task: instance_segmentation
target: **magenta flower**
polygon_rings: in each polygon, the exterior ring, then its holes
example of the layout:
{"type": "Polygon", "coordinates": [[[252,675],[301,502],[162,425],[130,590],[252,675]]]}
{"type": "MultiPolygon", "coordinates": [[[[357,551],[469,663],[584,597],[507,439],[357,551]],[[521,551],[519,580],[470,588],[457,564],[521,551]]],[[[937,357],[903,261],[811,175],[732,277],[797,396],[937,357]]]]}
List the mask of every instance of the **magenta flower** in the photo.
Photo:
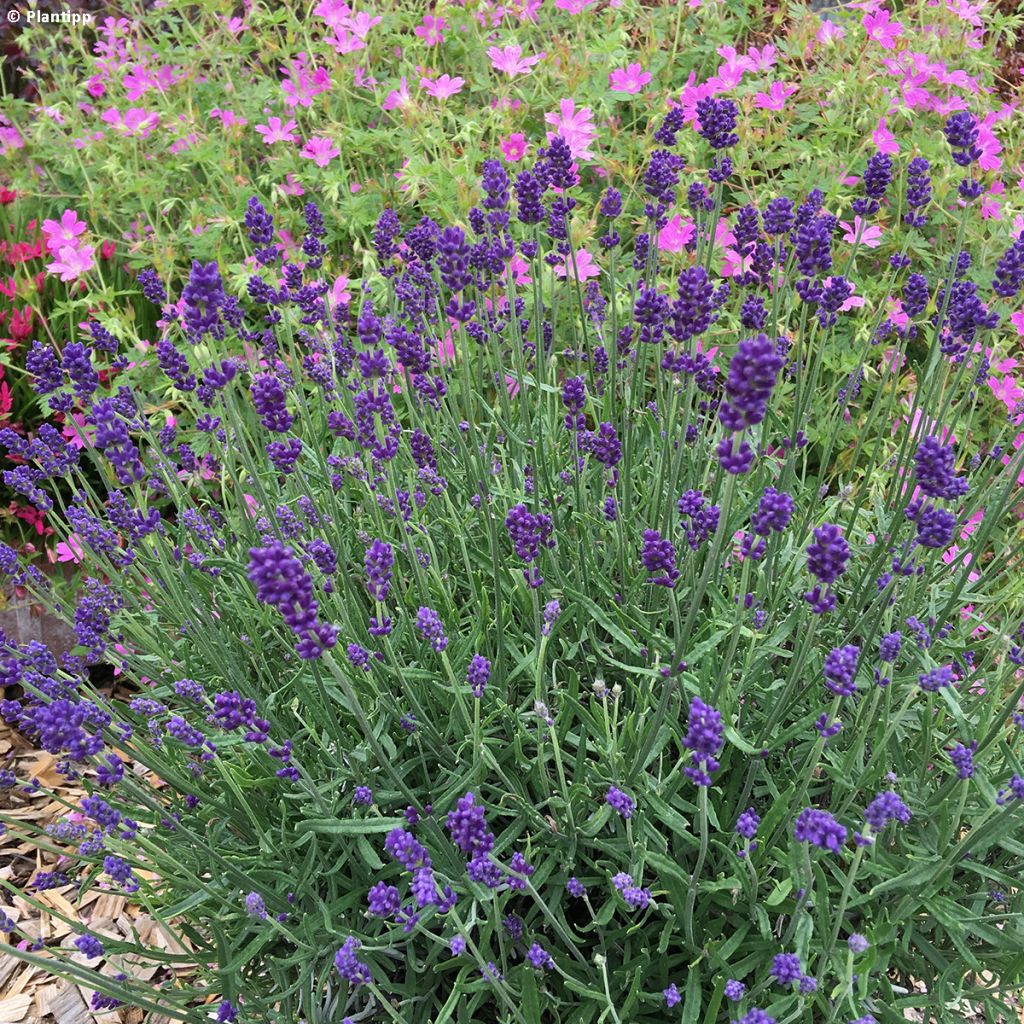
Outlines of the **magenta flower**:
{"type": "Polygon", "coordinates": [[[55,253],[65,246],[77,247],[77,236],[88,230],[85,220],[80,220],[77,212],[71,209],[65,209],[59,221],[49,219],[44,221],[41,228],[47,251],[51,253],[55,253]]]}
{"type": "Polygon", "coordinates": [[[242,126],[248,124],[248,119],[235,114],[233,110],[214,107],[210,112],[210,119],[219,119],[225,127],[229,127],[237,125],[242,126]]]}
{"type": "Polygon", "coordinates": [[[864,14],[863,25],[869,38],[879,43],[882,48],[891,49],[895,47],[896,39],[901,35],[903,27],[902,23],[890,20],[890,13],[883,8],[876,11],[869,11],[864,14]]]}
{"type": "Polygon", "coordinates": [[[325,37],[324,41],[332,46],[339,55],[345,55],[365,48],[366,44],[365,39],[356,34],[347,28],[337,28],[333,34],[325,37]]]}
{"type": "Polygon", "coordinates": [[[357,12],[341,19],[341,25],[359,40],[365,42],[370,30],[382,21],[382,17],[373,15],[367,12],[357,12]]]}
{"type": "Polygon", "coordinates": [[[560,278],[577,278],[582,283],[591,278],[599,276],[601,272],[600,268],[594,262],[590,253],[584,249],[577,249],[574,254],[567,255],[563,261],[554,267],[554,274],[560,278]]]}
{"type": "Polygon", "coordinates": [[[47,265],[47,270],[54,275],[59,275],[62,282],[72,282],[95,266],[93,246],[84,246],[79,249],[69,245],[65,245],[59,248],[57,259],[47,265]]]}
{"type": "Polygon", "coordinates": [[[295,143],[298,137],[293,133],[297,126],[296,122],[292,119],[282,124],[282,119],[277,117],[269,117],[266,125],[261,124],[255,126],[255,131],[263,137],[264,144],[271,145],[280,142],[295,143]]]}
{"type": "Polygon", "coordinates": [[[431,46],[443,43],[443,29],[447,26],[444,18],[436,18],[430,14],[425,14],[422,23],[414,28],[414,34],[424,40],[425,44],[431,46]]]}
{"type": "Polygon", "coordinates": [[[122,134],[144,138],[148,137],[157,126],[159,119],[159,113],[147,111],[143,108],[128,108],[122,116],[118,108],[111,108],[101,113],[101,120],[111,125],[122,134]]]}
{"type": "Polygon", "coordinates": [[[609,73],[609,86],[612,91],[634,94],[641,92],[642,88],[651,81],[651,73],[643,71],[640,63],[630,63],[626,69],[615,69],[609,73]]]}
{"type": "Polygon", "coordinates": [[[382,107],[383,111],[389,111],[402,106],[411,106],[413,103],[412,95],[409,93],[406,76],[401,76],[399,89],[390,91],[386,97],[382,107]]]}
{"type": "Polygon", "coordinates": [[[350,282],[349,278],[345,275],[339,275],[335,279],[330,290],[326,293],[331,297],[331,303],[332,309],[339,304],[348,304],[351,300],[351,293],[348,289],[350,282]]]}
{"type": "Polygon", "coordinates": [[[750,71],[769,71],[775,66],[777,49],[772,45],[767,45],[761,49],[755,46],[749,47],[746,54],[750,71]]]}
{"type": "Polygon", "coordinates": [[[830,20],[823,19],[820,24],[815,36],[816,41],[820,43],[825,44],[845,38],[846,32],[841,26],[830,20]]]}
{"type": "Polygon", "coordinates": [[[724,45],[717,48],[716,53],[724,59],[725,63],[718,68],[717,75],[731,77],[737,75],[741,78],[744,73],[756,70],[756,65],[749,55],[739,53],[735,47],[728,45],[724,45]]]}
{"type": "Polygon", "coordinates": [[[784,109],[786,99],[798,90],[797,86],[787,84],[781,81],[773,81],[770,85],[767,93],[759,92],[755,95],[755,106],[761,109],[780,111],[784,109]]]}
{"type": "Polygon", "coordinates": [[[281,70],[288,76],[280,85],[285,95],[285,104],[290,107],[300,106],[309,108],[314,97],[330,88],[331,80],[328,71],[324,68],[316,68],[310,73],[306,53],[300,53],[290,62],[290,66],[281,70]]]}
{"type": "Polygon", "coordinates": [[[998,155],[1002,150],[1002,145],[991,129],[996,117],[995,113],[989,113],[978,123],[978,140],[977,144],[982,153],[978,161],[979,168],[983,170],[998,171],[1002,169],[1002,162],[998,155]]]}
{"type": "Polygon", "coordinates": [[[459,93],[466,81],[461,77],[452,77],[445,73],[435,80],[426,77],[420,78],[420,85],[428,94],[437,99],[443,100],[459,93]]]}
{"type": "Polygon", "coordinates": [[[526,136],[522,133],[513,133],[500,141],[500,146],[504,159],[508,162],[512,163],[517,162],[525,156],[527,148],[526,136]]]}
{"type": "Polygon", "coordinates": [[[697,104],[701,100],[715,95],[714,87],[708,82],[697,84],[695,72],[691,72],[680,94],[678,104],[671,104],[675,106],[681,106],[684,111],[684,122],[696,125],[698,121],[697,110],[697,104]]]}
{"type": "Polygon", "coordinates": [[[684,251],[686,244],[694,238],[696,233],[696,228],[692,220],[684,220],[680,214],[675,214],[660,231],[658,237],[658,249],[665,252],[680,253],[684,251]]]}
{"type": "Polygon", "coordinates": [[[561,99],[558,113],[550,112],[545,114],[545,122],[555,129],[547,134],[548,143],[557,136],[561,136],[568,145],[573,159],[593,159],[595,155],[589,148],[596,136],[596,130],[593,124],[593,116],[590,108],[582,108],[576,111],[574,99],[561,99]]]}
{"type": "Polygon", "coordinates": [[[571,14],[576,15],[581,13],[596,0],[555,0],[555,6],[557,9],[564,10],[571,14]]]}
{"type": "Polygon", "coordinates": [[[838,225],[846,231],[842,239],[851,244],[856,241],[858,230],[860,233],[860,244],[867,248],[875,248],[880,245],[883,231],[880,225],[867,225],[857,214],[852,225],[848,222],[840,221],[838,225]]]}
{"type": "Polygon", "coordinates": [[[351,12],[351,7],[343,0],[322,0],[313,10],[314,15],[323,18],[329,27],[336,29],[343,27],[343,22],[351,12]]]}
{"type": "Polygon", "coordinates": [[[301,157],[312,160],[320,167],[326,167],[332,160],[340,155],[339,151],[330,139],[319,136],[314,136],[307,141],[300,152],[301,157]]]}
{"type": "Polygon", "coordinates": [[[879,153],[891,155],[895,154],[899,152],[899,145],[892,132],[887,129],[887,118],[880,118],[876,127],[872,134],[872,140],[879,153]]]}
{"type": "Polygon", "coordinates": [[[287,173],[285,179],[285,184],[280,186],[282,193],[291,196],[300,196],[306,193],[301,183],[296,179],[292,173],[287,173]]]}
{"type": "Polygon", "coordinates": [[[501,71],[510,77],[529,74],[533,66],[546,56],[543,52],[535,56],[522,57],[522,48],[517,45],[509,45],[501,49],[495,46],[488,48],[487,53],[495,70],[501,71]]]}

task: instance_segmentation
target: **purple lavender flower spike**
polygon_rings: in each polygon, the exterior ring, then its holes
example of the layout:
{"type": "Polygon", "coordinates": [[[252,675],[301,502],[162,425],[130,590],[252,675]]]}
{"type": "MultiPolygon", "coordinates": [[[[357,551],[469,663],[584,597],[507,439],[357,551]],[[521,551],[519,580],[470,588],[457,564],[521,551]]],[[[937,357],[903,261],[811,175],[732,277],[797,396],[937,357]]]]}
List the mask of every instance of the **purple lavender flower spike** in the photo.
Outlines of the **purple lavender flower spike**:
{"type": "Polygon", "coordinates": [[[372,982],[372,975],[368,966],[357,959],[357,952],[361,944],[358,939],[349,935],[335,955],[335,967],[341,979],[348,982],[353,988],[372,982]]]}
{"type": "Polygon", "coordinates": [[[641,558],[644,567],[649,574],[648,583],[669,588],[673,588],[680,574],[676,566],[676,554],[674,546],[657,531],[653,530],[644,530],[641,558]]]}
{"type": "Polygon", "coordinates": [[[807,807],[797,817],[794,827],[794,836],[798,842],[806,842],[829,852],[838,853],[846,841],[847,831],[829,812],[807,807]]]}
{"type": "Polygon", "coordinates": [[[609,788],[606,797],[606,802],[624,818],[629,820],[632,816],[635,808],[635,802],[625,793],[614,786],[609,788]]]}
{"type": "Polygon", "coordinates": [[[689,707],[688,730],[682,745],[691,752],[692,764],[683,770],[696,785],[706,787],[711,785],[710,773],[717,771],[719,767],[717,756],[724,742],[724,724],[721,714],[697,697],[693,697],[689,707]]]}

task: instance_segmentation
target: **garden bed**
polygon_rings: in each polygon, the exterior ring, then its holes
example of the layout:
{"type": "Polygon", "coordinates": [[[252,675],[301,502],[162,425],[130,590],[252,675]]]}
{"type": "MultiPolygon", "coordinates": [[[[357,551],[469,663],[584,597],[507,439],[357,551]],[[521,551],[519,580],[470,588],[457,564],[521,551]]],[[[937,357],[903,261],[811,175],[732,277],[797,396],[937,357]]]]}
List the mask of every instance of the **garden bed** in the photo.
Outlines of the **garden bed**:
{"type": "Polygon", "coordinates": [[[289,1024],[851,1024],[1016,1019],[1024,976],[1024,842],[1024,502],[1024,188],[1019,83],[1006,80],[1024,13],[959,3],[764,10],[730,0],[669,5],[577,0],[366,9],[324,0],[308,11],[172,3],[56,33],[26,27],[24,89],[2,102],[3,235],[1,429],[8,543],[0,546],[11,628],[0,648],[0,926],[7,932],[0,1010],[21,1020],[289,1024]]]}

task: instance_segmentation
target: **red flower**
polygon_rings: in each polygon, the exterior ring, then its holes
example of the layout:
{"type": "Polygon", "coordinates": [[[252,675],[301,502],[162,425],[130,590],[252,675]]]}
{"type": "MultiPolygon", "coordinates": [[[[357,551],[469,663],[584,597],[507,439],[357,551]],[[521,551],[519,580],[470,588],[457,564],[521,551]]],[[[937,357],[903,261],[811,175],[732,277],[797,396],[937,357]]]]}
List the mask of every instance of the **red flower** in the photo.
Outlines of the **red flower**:
{"type": "Polygon", "coordinates": [[[32,335],[33,323],[33,310],[29,305],[25,305],[23,310],[12,309],[8,329],[12,339],[16,341],[24,340],[32,335]]]}
{"type": "Polygon", "coordinates": [[[34,528],[39,535],[46,536],[53,532],[52,528],[45,527],[45,513],[31,505],[18,505],[13,501],[7,510],[12,513],[18,518],[25,520],[34,528]]]}

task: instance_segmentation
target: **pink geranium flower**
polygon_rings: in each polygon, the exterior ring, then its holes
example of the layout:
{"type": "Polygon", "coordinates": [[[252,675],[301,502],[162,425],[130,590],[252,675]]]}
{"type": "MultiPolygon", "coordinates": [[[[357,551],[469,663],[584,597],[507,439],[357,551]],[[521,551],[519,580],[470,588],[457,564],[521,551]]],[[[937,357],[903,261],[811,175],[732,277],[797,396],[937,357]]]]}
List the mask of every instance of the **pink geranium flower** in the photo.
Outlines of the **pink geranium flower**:
{"type": "Polygon", "coordinates": [[[320,167],[326,167],[332,160],[341,154],[332,141],[324,137],[314,136],[307,141],[300,152],[301,156],[314,162],[320,167]]]}
{"type": "Polygon", "coordinates": [[[144,138],[148,137],[159,123],[159,113],[147,111],[143,108],[130,108],[126,110],[123,116],[117,108],[111,108],[101,113],[101,120],[111,125],[122,134],[144,138]]]}
{"type": "Polygon", "coordinates": [[[716,53],[723,58],[725,62],[718,70],[718,74],[732,76],[755,70],[756,65],[749,56],[739,54],[735,47],[725,45],[717,48],[716,53]]]}
{"type": "Polygon", "coordinates": [[[305,194],[305,190],[301,184],[292,173],[287,173],[285,180],[285,184],[280,186],[282,193],[289,196],[297,197],[305,194]]]}
{"type": "Polygon", "coordinates": [[[896,39],[902,34],[903,24],[897,21],[891,21],[890,13],[885,8],[874,11],[869,11],[864,14],[863,25],[869,38],[877,42],[885,49],[891,49],[895,47],[896,39]]]}
{"type": "Polygon", "coordinates": [[[321,18],[332,28],[340,28],[344,19],[351,14],[351,8],[342,0],[322,0],[313,10],[313,14],[321,18]]]}
{"type": "Polygon", "coordinates": [[[1014,409],[1024,397],[1024,391],[1014,376],[1008,374],[1002,378],[992,377],[988,378],[987,383],[995,398],[1000,401],[1010,410],[1014,409]]]}
{"type": "Polygon", "coordinates": [[[330,88],[331,82],[329,72],[324,68],[316,68],[310,73],[306,53],[299,53],[283,71],[287,77],[280,85],[285,95],[285,104],[290,107],[300,106],[309,108],[314,97],[330,88]]]}
{"type": "Polygon", "coordinates": [[[594,159],[594,154],[589,148],[597,134],[593,123],[591,109],[586,107],[576,111],[574,100],[570,99],[560,100],[558,113],[550,112],[545,114],[545,122],[553,126],[556,131],[546,133],[549,142],[557,135],[561,135],[568,145],[573,159],[594,159]]]}
{"type": "Polygon", "coordinates": [[[382,110],[389,111],[402,106],[411,106],[413,102],[411,95],[408,90],[407,80],[405,76],[401,76],[399,89],[390,91],[386,97],[382,106],[382,110]]]}
{"type": "Polygon", "coordinates": [[[55,551],[55,557],[57,562],[67,562],[78,563],[83,561],[85,553],[77,533],[69,534],[67,542],[58,542],[55,551]]]}
{"type": "Polygon", "coordinates": [[[845,29],[833,21],[826,19],[822,19],[815,35],[816,41],[823,44],[827,44],[845,38],[845,29]]]}
{"type": "Polygon", "coordinates": [[[532,278],[528,275],[529,266],[520,256],[514,255],[508,263],[513,273],[514,283],[517,285],[523,285],[532,283],[532,278]]]}
{"type": "Polygon", "coordinates": [[[255,125],[255,131],[263,137],[264,144],[271,145],[280,142],[293,143],[298,140],[294,132],[297,126],[295,120],[288,120],[285,124],[279,117],[269,117],[266,125],[255,125]]]}
{"type": "Polygon", "coordinates": [[[424,14],[422,23],[414,27],[414,34],[425,41],[426,45],[437,45],[443,43],[443,29],[447,26],[444,18],[437,18],[430,14],[424,14]]]}
{"type": "Polygon", "coordinates": [[[882,235],[882,228],[877,225],[867,225],[859,215],[854,217],[854,221],[852,225],[848,222],[839,221],[839,225],[846,231],[842,239],[852,245],[857,239],[857,233],[860,232],[859,244],[867,248],[875,248],[879,246],[882,235]]]}
{"type": "Polygon", "coordinates": [[[459,93],[466,81],[461,77],[452,77],[446,73],[435,80],[426,77],[420,78],[420,85],[428,94],[437,99],[443,100],[459,93]]]}
{"type": "Polygon", "coordinates": [[[686,83],[681,91],[678,105],[683,109],[685,122],[695,124],[697,120],[696,106],[699,101],[705,98],[716,95],[712,86],[708,81],[697,86],[695,73],[691,72],[686,83]]]}
{"type": "Polygon", "coordinates": [[[365,41],[371,29],[382,21],[381,17],[365,12],[358,12],[342,19],[342,26],[349,31],[358,39],[365,41]]]}
{"type": "Polygon", "coordinates": [[[156,80],[145,68],[135,66],[123,75],[122,83],[126,92],[126,98],[132,102],[139,100],[148,90],[157,84],[156,80]]]}
{"type": "Polygon", "coordinates": [[[527,149],[526,139],[524,133],[513,133],[500,141],[500,145],[504,159],[508,162],[512,163],[517,162],[524,157],[527,149]]]}
{"type": "Polygon", "coordinates": [[[596,1],[594,0],[555,0],[555,6],[557,9],[564,10],[571,14],[576,15],[580,14],[588,7],[596,1]]]}
{"type": "Polygon", "coordinates": [[[554,267],[555,275],[560,278],[578,279],[582,283],[591,278],[599,276],[601,272],[600,268],[595,264],[590,253],[584,249],[578,249],[573,253],[568,254],[562,262],[554,267]]]}
{"type": "MultiPolygon", "coordinates": [[[[844,312],[854,308],[864,307],[865,303],[865,298],[852,293],[843,303],[839,308],[839,312],[844,312]]],[[[824,279],[824,284],[828,287],[834,280],[831,276],[824,279]]]]}
{"type": "Polygon", "coordinates": [[[339,55],[345,55],[366,48],[366,42],[364,38],[354,33],[347,28],[338,28],[323,41],[332,46],[339,55]]]}
{"type": "Polygon", "coordinates": [[[876,127],[872,133],[872,140],[880,153],[892,155],[899,153],[899,145],[893,134],[887,127],[887,118],[880,118],[876,127]]]}
{"type": "Polygon", "coordinates": [[[87,443],[91,444],[91,439],[95,432],[95,427],[89,425],[86,420],[85,414],[74,412],[66,417],[60,434],[70,446],[81,451],[87,443]]]}
{"type": "Polygon", "coordinates": [[[1002,146],[998,139],[992,131],[992,127],[997,118],[994,114],[990,113],[979,122],[978,129],[978,147],[983,151],[977,163],[982,170],[999,171],[1002,167],[1002,162],[999,155],[1002,151],[1002,146]]]}
{"type": "Polygon", "coordinates": [[[981,215],[983,220],[991,219],[998,220],[1002,220],[999,198],[1004,194],[1005,188],[1002,182],[997,180],[983,196],[981,203],[981,215]]]}
{"type": "Polygon", "coordinates": [[[71,282],[90,270],[95,265],[94,256],[94,246],[82,246],[81,248],[65,245],[58,250],[58,258],[46,266],[47,270],[54,275],[59,275],[62,282],[71,282]]]}
{"type": "Polygon", "coordinates": [[[80,220],[77,212],[71,209],[65,209],[59,221],[51,219],[44,221],[41,228],[47,251],[53,253],[65,246],[77,247],[77,237],[87,230],[87,225],[84,220],[80,220]]]}
{"type": "Polygon", "coordinates": [[[351,293],[348,289],[350,282],[349,278],[345,275],[340,275],[336,277],[328,294],[331,300],[331,308],[335,307],[340,304],[348,304],[351,300],[351,293]]]}
{"type": "Polygon", "coordinates": [[[694,238],[696,231],[694,223],[688,219],[684,221],[679,213],[672,217],[660,231],[658,237],[658,247],[660,251],[675,253],[680,253],[684,251],[686,244],[694,238]]]}
{"type": "Polygon", "coordinates": [[[537,64],[545,55],[543,52],[537,55],[522,57],[522,47],[516,45],[509,45],[501,49],[495,46],[488,48],[487,53],[495,70],[502,72],[510,77],[529,74],[533,66],[537,64]]]}
{"type": "Polygon", "coordinates": [[[781,81],[774,81],[770,84],[768,93],[758,92],[755,96],[755,106],[762,109],[780,111],[784,109],[786,98],[798,91],[798,87],[794,85],[788,85],[781,81]]]}
{"type": "Polygon", "coordinates": [[[248,120],[235,114],[232,110],[215,107],[210,112],[210,117],[220,120],[225,127],[230,127],[235,125],[242,126],[248,124],[248,120]]]}
{"type": "Polygon", "coordinates": [[[641,92],[642,88],[650,82],[652,77],[651,73],[642,70],[642,66],[638,63],[630,63],[626,69],[615,69],[609,73],[609,85],[612,91],[634,94],[641,92]]]}
{"type": "Polygon", "coordinates": [[[754,46],[749,47],[746,54],[751,70],[758,71],[768,71],[776,65],[776,48],[772,45],[767,45],[763,48],[759,48],[754,46]]]}

